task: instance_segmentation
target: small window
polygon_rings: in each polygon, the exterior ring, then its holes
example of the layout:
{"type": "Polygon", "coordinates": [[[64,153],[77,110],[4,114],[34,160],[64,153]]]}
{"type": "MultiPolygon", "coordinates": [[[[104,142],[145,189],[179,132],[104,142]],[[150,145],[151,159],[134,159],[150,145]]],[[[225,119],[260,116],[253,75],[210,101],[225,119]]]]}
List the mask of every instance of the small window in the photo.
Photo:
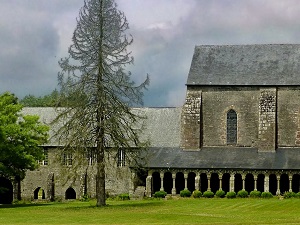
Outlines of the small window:
{"type": "Polygon", "coordinates": [[[228,111],[227,116],[227,144],[230,145],[236,145],[237,141],[237,113],[233,110],[232,109],[228,111]]]}
{"type": "Polygon", "coordinates": [[[72,153],[68,152],[64,152],[63,155],[63,164],[68,166],[72,165],[72,153]]]}
{"type": "Polygon", "coordinates": [[[126,157],[125,154],[125,150],[123,149],[119,149],[118,152],[118,157],[117,166],[120,167],[124,167],[126,165],[125,161],[126,157]]]}
{"type": "Polygon", "coordinates": [[[87,150],[86,153],[86,158],[88,162],[89,165],[93,165],[96,161],[96,157],[95,150],[94,152],[91,148],[90,150],[87,150]]]}
{"type": "Polygon", "coordinates": [[[48,149],[44,149],[44,160],[38,160],[39,165],[48,165],[48,149]]]}

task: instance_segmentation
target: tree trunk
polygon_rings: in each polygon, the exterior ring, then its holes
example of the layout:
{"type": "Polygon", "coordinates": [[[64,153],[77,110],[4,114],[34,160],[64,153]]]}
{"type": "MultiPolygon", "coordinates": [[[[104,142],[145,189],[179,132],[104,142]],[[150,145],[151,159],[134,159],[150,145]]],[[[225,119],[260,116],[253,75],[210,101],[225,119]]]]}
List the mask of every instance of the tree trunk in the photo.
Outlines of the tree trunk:
{"type": "Polygon", "coordinates": [[[103,145],[99,145],[98,147],[97,145],[97,163],[96,168],[97,166],[96,185],[96,195],[97,201],[96,206],[105,206],[106,204],[105,182],[105,166],[104,151],[104,147],[103,145]]]}

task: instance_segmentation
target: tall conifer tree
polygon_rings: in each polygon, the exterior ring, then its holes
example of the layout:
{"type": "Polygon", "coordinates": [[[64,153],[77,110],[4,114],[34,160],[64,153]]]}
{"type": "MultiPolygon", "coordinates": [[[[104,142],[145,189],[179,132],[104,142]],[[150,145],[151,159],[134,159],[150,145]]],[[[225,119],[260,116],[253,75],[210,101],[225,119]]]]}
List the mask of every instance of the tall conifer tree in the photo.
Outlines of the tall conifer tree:
{"type": "Polygon", "coordinates": [[[60,99],[67,107],[60,111],[57,121],[64,120],[64,124],[58,131],[59,137],[66,149],[86,150],[86,148],[92,148],[96,157],[96,166],[97,170],[96,181],[96,190],[97,206],[103,206],[106,204],[105,193],[105,154],[118,148],[123,148],[140,147],[144,144],[139,141],[139,130],[134,129],[133,125],[140,118],[131,110],[130,106],[142,105],[142,101],[143,91],[149,83],[149,77],[141,84],[136,86],[130,77],[131,74],[124,69],[126,65],[133,63],[133,58],[127,48],[132,42],[132,37],[125,32],[128,30],[128,23],[124,13],[118,10],[114,0],[84,0],[84,5],[81,9],[77,21],[77,25],[72,38],[73,43],[69,48],[69,57],[60,60],[61,71],[58,76],[59,83],[61,90],[61,97],[66,100],[60,99]]]}

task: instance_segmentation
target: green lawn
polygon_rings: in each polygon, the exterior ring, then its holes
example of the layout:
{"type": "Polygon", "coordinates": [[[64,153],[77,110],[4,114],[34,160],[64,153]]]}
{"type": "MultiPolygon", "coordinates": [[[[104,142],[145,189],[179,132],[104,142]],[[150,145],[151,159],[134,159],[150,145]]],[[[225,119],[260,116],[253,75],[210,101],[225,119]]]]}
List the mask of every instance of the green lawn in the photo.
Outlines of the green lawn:
{"type": "Polygon", "coordinates": [[[108,201],[108,206],[101,208],[95,208],[95,201],[85,202],[81,202],[77,201],[64,203],[34,204],[5,206],[5,205],[0,206],[0,224],[28,224],[32,225],[37,224],[41,225],[46,224],[58,224],[62,225],[66,224],[70,225],[77,224],[89,224],[93,225],[100,224],[112,224],[132,225],[137,224],[141,225],[152,224],[189,225],[196,224],[209,224],[232,225],[239,224],[243,225],[252,224],[300,224],[300,199],[287,199],[281,200],[276,198],[270,199],[206,199],[202,198],[200,199],[146,200],[138,201],[108,201]]]}

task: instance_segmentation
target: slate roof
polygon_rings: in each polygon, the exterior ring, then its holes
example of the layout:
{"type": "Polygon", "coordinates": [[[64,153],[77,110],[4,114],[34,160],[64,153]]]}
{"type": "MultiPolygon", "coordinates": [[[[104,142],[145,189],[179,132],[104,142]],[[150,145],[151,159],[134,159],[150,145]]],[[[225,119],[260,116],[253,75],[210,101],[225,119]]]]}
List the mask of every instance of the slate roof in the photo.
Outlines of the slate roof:
{"type": "Polygon", "coordinates": [[[285,148],[277,149],[276,152],[258,152],[257,149],[251,148],[207,147],[197,151],[188,151],[177,148],[150,148],[149,159],[147,162],[146,167],[153,168],[199,169],[254,169],[266,169],[270,170],[285,169],[292,170],[300,169],[300,148],[285,148]]]}
{"type": "MultiPolygon", "coordinates": [[[[135,108],[131,109],[136,113],[148,117],[144,122],[144,131],[140,137],[142,141],[150,140],[150,147],[179,147],[180,143],[180,124],[181,108],[135,108]]],[[[24,107],[22,111],[23,114],[28,114],[37,115],[40,117],[40,121],[48,125],[56,118],[57,113],[54,108],[48,107],[24,107]]],[[[52,126],[49,133],[50,137],[49,144],[48,142],[47,146],[57,146],[59,145],[53,137],[53,135],[57,129],[55,126],[52,126]]],[[[136,126],[142,126],[140,124],[136,126]]]]}
{"type": "Polygon", "coordinates": [[[300,44],[262,44],[260,45],[210,45],[196,46],[195,49],[187,81],[187,85],[269,85],[273,86],[288,85],[300,85],[300,44]]]}

